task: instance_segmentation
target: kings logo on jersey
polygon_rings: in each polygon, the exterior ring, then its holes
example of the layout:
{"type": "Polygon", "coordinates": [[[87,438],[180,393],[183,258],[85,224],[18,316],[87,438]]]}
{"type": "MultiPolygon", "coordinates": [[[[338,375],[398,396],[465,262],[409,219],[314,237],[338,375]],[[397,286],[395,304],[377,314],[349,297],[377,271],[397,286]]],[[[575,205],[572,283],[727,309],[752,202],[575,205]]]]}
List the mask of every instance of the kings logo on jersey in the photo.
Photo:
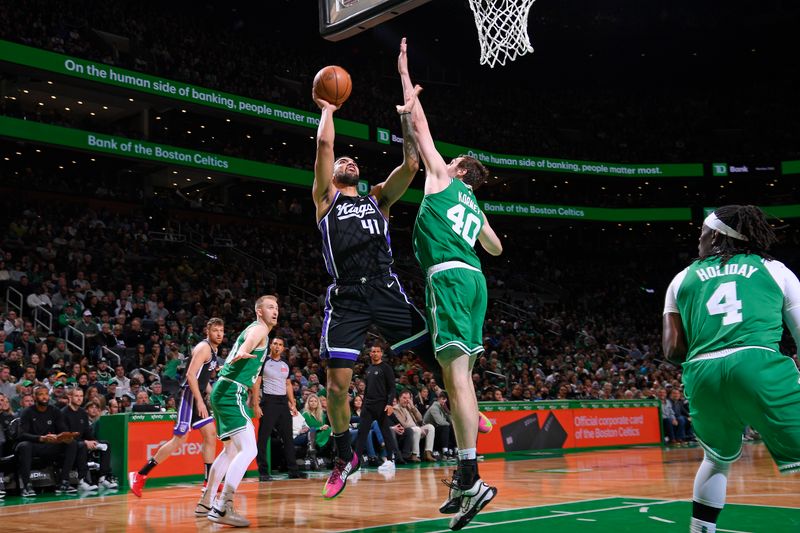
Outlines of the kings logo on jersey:
{"type": "Polygon", "coordinates": [[[371,203],[366,203],[356,204],[346,203],[342,204],[336,205],[337,217],[338,220],[343,220],[355,217],[362,219],[364,216],[376,213],[375,209],[371,203]]]}

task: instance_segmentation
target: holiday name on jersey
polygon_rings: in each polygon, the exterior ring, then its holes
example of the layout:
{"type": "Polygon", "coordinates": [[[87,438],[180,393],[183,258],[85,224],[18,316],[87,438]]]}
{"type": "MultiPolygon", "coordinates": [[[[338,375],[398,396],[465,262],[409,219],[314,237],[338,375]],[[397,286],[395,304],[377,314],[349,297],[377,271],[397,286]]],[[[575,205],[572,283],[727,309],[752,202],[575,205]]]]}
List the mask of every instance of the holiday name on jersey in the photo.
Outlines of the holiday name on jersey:
{"type": "Polygon", "coordinates": [[[719,265],[701,268],[695,271],[702,282],[708,281],[708,280],[719,276],[732,275],[739,275],[748,279],[760,268],[748,265],[727,264],[721,267],[719,265]]]}
{"type": "Polygon", "coordinates": [[[373,206],[370,202],[357,204],[341,204],[336,206],[338,220],[343,220],[354,217],[361,219],[365,216],[376,212],[373,206]]]}
{"type": "Polygon", "coordinates": [[[480,213],[479,208],[477,204],[473,200],[470,196],[460,191],[458,193],[459,202],[465,205],[477,213],[480,213]]]}

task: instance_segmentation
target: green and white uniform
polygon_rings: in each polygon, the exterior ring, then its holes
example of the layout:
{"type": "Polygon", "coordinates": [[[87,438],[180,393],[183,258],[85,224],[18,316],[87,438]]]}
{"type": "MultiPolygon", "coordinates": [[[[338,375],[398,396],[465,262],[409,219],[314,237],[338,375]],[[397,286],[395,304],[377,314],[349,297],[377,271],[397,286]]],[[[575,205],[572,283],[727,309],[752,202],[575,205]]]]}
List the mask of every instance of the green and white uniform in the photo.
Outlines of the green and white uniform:
{"type": "Polygon", "coordinates": [[[745,424],[759,431],[781,472],[800,471],[800,374],[792,359],[781,354],[778,349],[785,320],[797,342],[800,338],[800,283],[795,275],[780,262],[766,260],[756,255],[741,254],[732,257],[724,266],[718,256],[696,261],[675,277],[667,291],[664,313],[680,313],[688,345],[687,360],[683,365],[683,380],[696,435],[708,454],[718,461],[733,462],[741,455],[741,438],[745,424]]]}
{"type": "Polygon", "coordinates": [[[474,357],[483,351],[482,333],[488,298],[485,279],[474,246],[484,223],[484,216],[471,188],[458,179],[451,179],[450,184],[442,191],[424,196],[416,219],[413,236],[413,244],[416,257],[427,277],[426,302],[428,321],[437,358],[448,360],[466,354],[474,357]]]}
{"type": "Polygon", "coordinates": [[[243,346],[246,337],[249,331],[260,322],[255,321],[242,331],[236,341],[219,373],[217,381],[212,390],[210,400],[219,438],[226,439],[251,425],[251,411],[247,406],[248,392],[257,379],[268,353],[268,343],[249,352],[257,357],[242,359],[231,362],[243,346]]]}

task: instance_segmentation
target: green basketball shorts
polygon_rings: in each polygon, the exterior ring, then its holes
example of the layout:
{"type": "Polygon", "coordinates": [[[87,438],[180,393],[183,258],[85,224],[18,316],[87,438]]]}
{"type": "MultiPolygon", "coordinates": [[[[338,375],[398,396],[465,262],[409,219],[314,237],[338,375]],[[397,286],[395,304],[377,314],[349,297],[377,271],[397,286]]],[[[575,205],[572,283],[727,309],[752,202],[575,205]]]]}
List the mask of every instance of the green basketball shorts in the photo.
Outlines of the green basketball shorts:
{"type": "Polygon", "coordinates": [[[483,273],[478,269],[464,263],[453,261],[432,266],[428,271],[426,294],[428,322],[437,359],[444,361],[452,360],[462,355],[476,356],[484,351],[483,344],[483,326],[488,300],[486,282],[483,273]]]}
{"type": "Polygon", "coordinates": [[[683,364],[683,379],[693,424],[698,440],[710,457],[721,462],[733,462],[740,456],[743,429],[748,424],[760,433],[780,472],[785,473],[800,471],[800,373],[792,360],[778,352],[755,348],[749,348],[720,357],[693,359],[683,364]]]}
{"type": "Polygon", "coordinates": [[[249,408],[247,408],[248,388],[234,381],[221,377],[215,384],[212,390],[210,398],[218,436],[222,441],[252,425],[249,408]]]}

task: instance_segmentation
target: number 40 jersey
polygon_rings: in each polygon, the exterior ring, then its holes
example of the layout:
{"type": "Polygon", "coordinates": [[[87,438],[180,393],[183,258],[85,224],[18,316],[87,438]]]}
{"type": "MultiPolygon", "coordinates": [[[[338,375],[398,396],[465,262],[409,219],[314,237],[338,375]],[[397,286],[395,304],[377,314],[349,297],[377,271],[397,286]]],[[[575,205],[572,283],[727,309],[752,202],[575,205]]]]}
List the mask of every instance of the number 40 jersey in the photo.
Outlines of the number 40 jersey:
{"type": "Polygon", "coordinates": [[[458,179],[451,179],[450,184],[443,190],[437,193],[424,195],[416,220],[413,235],[413,243],[415,255],[425,273],[431,266],[449,261],[461,261],[480,270],[481,263],[474,249],[475,244],[484,222],[484,216],[471,188],[458,179]]]}
{"type": "Polygon", "coordinates": [[[718,256],[695,261],[674,278],[667,290],[664,313],[680,313],[688,343],[687,362],[694,357],[724,350],[735,350],[757,347],[777,351],[782,334],[783,317],[786,312],[785,299],[787,289],[796,283],[797,277],[780,261],[768,260],[753,254],[734,255],[724,266],[718,256]]]}

